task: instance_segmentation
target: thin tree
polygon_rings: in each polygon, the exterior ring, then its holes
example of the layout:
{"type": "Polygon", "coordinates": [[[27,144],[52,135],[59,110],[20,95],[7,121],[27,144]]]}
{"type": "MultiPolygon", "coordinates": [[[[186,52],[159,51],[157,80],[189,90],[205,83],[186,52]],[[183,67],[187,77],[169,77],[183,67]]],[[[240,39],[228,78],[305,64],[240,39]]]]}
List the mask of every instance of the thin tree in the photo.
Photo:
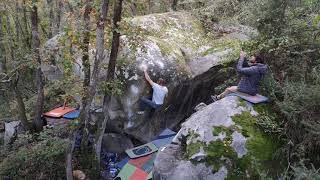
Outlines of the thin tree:
{"type": "Polygon", "coordinates": [[[173,11],[177,11],[177,8],[178,0],[173,0],[171,7],[173,11]]]}
{"type": "Polygon", "coordinates": [[[43,124],[42,117],[44,101],[44,87],[43,74],[41,68],[40,47],[40,43],[38,27],[39,22],[38,15],[37,4],[37,0],[32,0],[31,22],[32,30],[32,43],[33,59],[37,65],[36,73],[37,91],[37,100],[35,110],[35,115],[33,123],[34,123],[36,132],[37,131],[41,131],[43,128],[43,124]]]}
{"type": "Polygon", "coordinates": [[[30,41],[31,37],[29,32],[31,31],[29,31],[30,27],[28,22],[27,11],[27,7],[26,0],[23,0],[22,9],[23,7],[23,25],[26,36],[25,37],[25,42],[27,46],[27,47],[31,48],[31,43],[30,41]]]}
{"type": "Polygon", "coordinates": [[[26,110],[25,105],[23,100],[22,95],[18,86],[19,78],[19,72],[16,72],[16,78],[12,80],[11,79],[10,87],[12,90],[14,92],[17,103],[17,107],[19,119],[21,122],[25,130],[31,130],[31,126],[29,122],[28,121],[26,114],[26,110]]]}
{"type": "Polygon", "coordinates": [[[4,17],[4,13],[0,12],[0,74],[6,72],[5,66],[6,62],[5,51],[4,46],[5,48],[4,39],[4,33],[5,35],[3,28],[3,22],[2,17],[4,17]]]}
{"type": "Polygon", "coordinates": [[[52,38],[54,34],[54,5],[53,0],[47,0],[47,4],[49,7],[49,23],[48,38],[52,38]]]}
{"type": "Polygon", "coordinates": [[[93,100],[93,98],[96,93],[97,86],[99,81],[99,77],[100,71],[101,70],[100,65],[104,58],[105,58],[104,53],[104,45],[105,41],[104,39],[105,31],[104,33],[105,28],[105,24],[108,11],[109,1],[110,0],[103,0],[100,12],[98,22],[97,20],[96,39],[96,53],[93,65],[92,75],[91,79],[91,83],[89,89],[85,112],[87,122],[89,119],[89,114],[90,106],[93,100]]]}
{"type": "Polygon", "coordinates": [[[66,174],[67,180],[71,180],[73,179],[72,170],[73,169],[72,162],[73,153],[75,146],[76,137],[78,132],[83,131],[87,123],[86,122],[86,118],[87,116],[86,111],[90,108],[90,104],[88,104],[88,99],[90,83],[90,72],[89,52],[90,30],[90,14],[92,10],[91,4],[92,0],[86,0],[85,9],[83,17],[84,23],[83,37],[83,41],[81,46],[82,52],[83,50],[82,62],[84,74],[83,89],[83,95],[81,101],[82,105],[79,118],[81,123],[80,126],[79,130],[74,132],[72,135],[72,140],[69,146],[66,158],[66,174]]]}
{"type": "MultiPolygon", "coordinates": [[[[118,0],[116,1],[115,1],[113,17],[113,33],[112,44],[109,62],[107,76],[107,81],[111,81],[114,79],[116,63],[118,52],[120,41],[119,22],[121,21],[122,7],[123,0],[118,0]]],[[[108,110],[110,101],[111,99],[111,95],[109,94],[105,94],[104,99],[103,106],[104,116],[104,120],[101,128],[100,129],[100,133],[97,144],[96,153],[98,162],[100,162],[101,145],[107,122],[109,118],[108,110]]]]}
{"type": "Polygon", "coordinates": [[[83,37],[83,41],[81,47],[83,54],[82,59],[82,63],[84,75],[83,86],[83,94],[81,102],[82,106],[80,114],[81,129],[85,127],[86,125],[86,107],[91,105],[86,103],[88,103],[88,94],[90,83],[90,78],[91,74],[90,70],[89,51],[90,31],[90,14],[92,10],[91,4],[91,0],[86,0],[84,15],[83,14],[84,22],[83,37]]]}
{"type": "Polygon", "coordinates": [[[61,19],[61,15],[63,7],[63,2],[62,0],[58,0],[57,3],[59,3],[55,6],[57,6],[57,10],[56,15],[57,16],[56,19],[55,30],[57,30],[53,33],[57,34],[58,33],[60,29],[61,19]]]}

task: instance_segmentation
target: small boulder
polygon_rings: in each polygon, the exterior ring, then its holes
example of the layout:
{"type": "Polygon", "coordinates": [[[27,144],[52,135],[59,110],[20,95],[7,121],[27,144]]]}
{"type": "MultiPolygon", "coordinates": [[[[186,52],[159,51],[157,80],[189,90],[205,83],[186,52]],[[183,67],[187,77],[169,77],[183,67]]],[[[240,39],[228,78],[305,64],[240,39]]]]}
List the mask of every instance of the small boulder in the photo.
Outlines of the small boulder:
{"type": "Polygon", "coordinates": [[[5,129],[4,140],[4,144],[9,144],[12,140],[12,138],[16,136],[17,133],[19,133],[23,132],[23,128],[20,121],[14,121],[6,123],[5,124],[5,129]]]}

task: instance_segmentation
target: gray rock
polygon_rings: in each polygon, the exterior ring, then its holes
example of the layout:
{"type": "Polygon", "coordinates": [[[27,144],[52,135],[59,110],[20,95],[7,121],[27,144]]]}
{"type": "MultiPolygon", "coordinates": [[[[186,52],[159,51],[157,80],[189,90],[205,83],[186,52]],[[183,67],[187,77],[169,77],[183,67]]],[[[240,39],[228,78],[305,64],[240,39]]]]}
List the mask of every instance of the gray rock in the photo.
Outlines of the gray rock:
{"type": "Polygon", "coordinates": [[[156,180],[203,180],[212,180],[209,178],[213,177],[212,169],[211,167],[207,167],[203,164],[197,164],[196,166],[194,165],[189,161],[183,160],[181,155],[181,151],[180,147],[176,145],[171,144],[166,147],[158,152],[157,156],[154,163],[153,179],[156,180]]]}
{"type": "Polygon", "coordinates": [[[62,78],[63,73],[62,73],[61,69],[56,66],[47,64],[43,64],[42,66],[41,64],[41,68],[43,72],[43,73],[47,80],[52,81],[57,80],[61,78],[62,78]]]}
{"type": "Polygon", "coordinates": [[[232,117],[247,112],[254,114],[258,113],[252,113],[253,109],[250,105],[239,105],[239,98],[234,96],[229,96],[221,100],[215,102],[204,107],[196,112],[183,123],[180,130],[174,139],[174,143],[179,144],[171,148],[172,145],[160,152],[156,157],[154,167],[155,180],[188,179],[211,180],[222,180],[227,178],[229,169],[228,168],[232,167],[234,163],[232,158],[222,156],[216,159],[217,164],[215,164],[215,168],[219,168],[217,172],[213,172],[213,167],[209,166],[206,166],[206,156],[211,153],[206,151],[205,146],[218,141],[224,143],[225,147],[230,146],[224,150],[228,151],[231,147],[233,149],[239,159],[242,158],[248,154],[246,147],[247,138],[240,133],[237,129],[231,127],[237,127],[241,129],[241,127],[233,122],[232,117]],[[182,136],[187,137],[187,146],[192,144],[201,142],[206,145],[199,145],[199,150],[193,154],[188,154],[192,156],[188,159],[185,159],[182,151],[183,143],[178,141],[182,136]],[[228,135],[224,130],[217,135],[213,136],[214,128],[218,128],[223,127],[230,130],[232,134],[228,131],[228,135]],[[226,142],[225,137],[232,138],[232,142],[226,142]],[[189,160],[198,161],[197,165],[193,165],[189,160]]]}
{"type": "Polygon", "coordinates": [[[181,151],[180,146],[170,144],[165,147],[161,149],[158,152],[157,156],[154,162],[154,166],[153,177],[154,180],[166,179],[170,177],[172,173],[174,168],[180,163],[179,158],[181,151]]]}
{"type": "Polygon", "coordinates": [[[221,50],[217,52],[213,53],[203,57],[200,57],[188,62],[188,66],[190,67],[193,77],[194,77],[203,73],[207,71],[212,67],[220,63],[222,58],[224,57],[231,52],[231,49],[227,49],[225,50],[221,50]]]}
{"type": "Polygon", "coordinates": [[[189,144],[193,142],[198,142],[196,141],[204,142],[208,144],[215,139],[212,133],[213,126],[220,126],[229,127],[234,124],[231,117],[237,114],[240,114],[245,111],[248,111],[248,108],[240,106],[238,106],[238,97],[233,96],[229,96],[221,100],[211,104],[207,106],[201,110],[195,113],[180,126],[182,126],[181,130],[183,135],[187,135],[191,129],[194,133],[200,135],[188,142],[189,144]]]}
{"type": "Polygon", "coordinates": [[[174,168],[173,172],[172,173],[168,179],[169,180],[199,180],[198,176],[198,172],[196,170],[194,165],[189,161],[180,161],[178,166],[174,168]]]}
{"type": "Polygon", "coordinates": [[[13,121],[11,122],[5,123],[5,129],[4,140],[4,144],[8,144],[13,140],[11,139],[17,135],[17,133],[19,133],[23,132],[23,128],[20,121],[13,121]]]}
{"type": "Polygon", "coordinates": [[[125,136],[120,134],[110,133],[109,134],[105,134],[103,137],[102,144],[102,149],[108,152],[118,153],[122,153],[126,150],[134,147],[133,144],[129,138],[125,136]]]}
{"type": "Polygon", "coordinates": [[[213,175],[209,175],[211,176],[206,180],[212,179],[213,180],[223,180],[227,178],[228,172],[227,168],[224,166],[223,166],[219,169],[220,170],[213,175]]]}
{"type": "Polygon", "coordinates": [[[243,156],[247,154],[247,150],[245,146],[246,144],[246,138],[240,133],[236,131],[234,133],[233,131],[232,138],[233,139],[232,142],[231,147],[234,149],[238,156],[238,158],[242,158],[243,156]]]}

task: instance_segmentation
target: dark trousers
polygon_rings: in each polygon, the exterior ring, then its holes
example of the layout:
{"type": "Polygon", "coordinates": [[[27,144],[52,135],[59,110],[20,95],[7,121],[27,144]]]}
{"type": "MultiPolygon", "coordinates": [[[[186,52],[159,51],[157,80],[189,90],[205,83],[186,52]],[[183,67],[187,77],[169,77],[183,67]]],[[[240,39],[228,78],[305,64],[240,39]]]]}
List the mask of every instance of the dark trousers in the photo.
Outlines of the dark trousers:
{"type": "Polygon", "coordinates": [[[149,107],[149,108],[156,109],[160,107],[162,105],[158,105],[153,102],[150,100],[146,98],[142,97],[141,99],[140,97],[140,104],[139,102],[140,110],[140,111],[144,111],[145,109],[149,107]]]}

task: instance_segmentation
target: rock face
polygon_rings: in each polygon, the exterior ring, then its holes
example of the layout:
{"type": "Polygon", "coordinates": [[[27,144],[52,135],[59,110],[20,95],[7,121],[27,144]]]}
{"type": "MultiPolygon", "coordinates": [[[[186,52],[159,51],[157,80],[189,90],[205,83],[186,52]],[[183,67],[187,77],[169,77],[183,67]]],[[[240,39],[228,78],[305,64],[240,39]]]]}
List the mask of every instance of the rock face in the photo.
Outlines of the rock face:
{"type": "MultiPolygon", "coordinates": [[[[148,141],[158,134],[163,128],[172,127],[191,114],[195,106],[202,101],[209,99],[209,95],[214,93],[214,87],[229,79],[235,75],[234,70],[229,68],[233,63],[221,65],[229,53],[239,48],[239,41],[237,38],[215,39],[211,36],[207,35],[199,20],[189,13],[183,12],[171,12],[160,14],[154,14],[126,19],[122,22],[123,32],[117,63],[116,77],[124,82],[125,86],[121,97],[113,99],[112,106],[109,110],[110,118],[110,124],[120,124],[116,127],[121,127],[118,131],[125,129],[126,133],[130,134],[142,141],[148,141]],[[143,74],[143,69],[147,69],[151,77],[155,81],[160,77],[166,80],[169,91],[167,101],[163,108],[154,113],[153,119],[146,118],[142,119],[136,116],[136,111],[138,110],[139,98],[143,96],[150,97],[151,92],[151,88],[144,79],[143,74]]],[[[63,55],[51,52],[60,52],[56,45],[62,36],[65,40],[69,34],[61,34],[51,40],[45,45],[48,56],[56,56],[58,67],[63,55]]],[[[74,73],[82,78],[81,54],[76,54],[76,62],[73,66],[74,73]]],[[[92,105],[92,109],[99,109],[102,105],[101,94],[98,93],[92,105]]],[[[50,67],[47,72],[47,79],[56,79],[61,73],[54,70],[50,67]]],[[[106,69],[102,68],[99,79],[104,80],[106,75],[106,69]]],[[[108,52],[106,49],[106,58],[100,67],[107,67],[108,59],[108,52]]],[[[94,58],[94,47],[91,47],[90,56],[91,62],[94,58]]]]}
{"type": "Polygon", "coordinates": [[[103,150],[107,152],[118,153],[123,153],[125,150],[130,149],[134,147],[133,144],[129,138],[123,135],[112,133],[108,133],[110,134],[105,134],[103,137],[102,146],[102,150],[103,150]]]}
{"type": "Polygon", "coordinates": [[[174,176],[176,180],[184,179],[184,177],[194,177],[201,180],[223,179],[235,177],[240,178],[259,179],[261,173],[271,176],[270,172],[276,172],[270,165],[272,161],[272,154],[277,150],[279,143],[269,135],[265,135],[256,125],[256,119],[258,115],[253,107],[233,96],[230,96],[211,104],[201,109],[195,113],[182,124],[176,139],[181,139],[185,138],[186,144],[181,141],[174,141],[180,145],[171,145],[160,151],[156,158],[154,166],[154,179],[159,180],[170,179],[174,176]],[[182,169],[177,165],[184,164],[182,169]],[[185,175],[180,176],[181,173],[185,175]]]}

